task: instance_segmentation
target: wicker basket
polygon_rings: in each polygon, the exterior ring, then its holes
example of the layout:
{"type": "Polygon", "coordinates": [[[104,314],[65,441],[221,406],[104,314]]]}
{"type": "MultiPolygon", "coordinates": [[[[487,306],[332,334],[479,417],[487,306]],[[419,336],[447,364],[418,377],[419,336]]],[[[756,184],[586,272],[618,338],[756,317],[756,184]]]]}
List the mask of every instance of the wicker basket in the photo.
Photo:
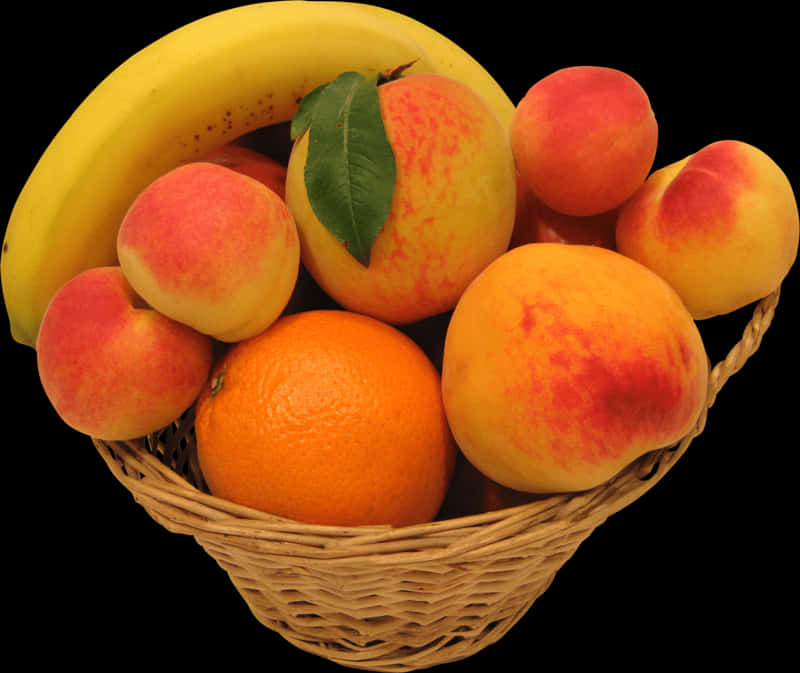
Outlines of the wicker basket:
{"type": "Polygon", "coordinates": [[[152,518],[171,532],[193,536],[228,574],[257,620],[301,649],[348,667],[379,671],[411,671],[462,659],[499,640],[549,586],[555,574],[599,524],[655,486],[705,427],[707,413],[722,386],[760,346],[761,338],[770,325],[779,297],[779,289],[758,303],[739,341],[711,371],[707,404],[691,433],[676,445],[644,455],[604,485],[578,494],[559,494],[513,508],[398,529],[376,526],[352,528],[306,525],[238,506],[209,494],[197,464],[191,412],[158,434],[133,442],[93,442],[114,475],[152,518]]]}

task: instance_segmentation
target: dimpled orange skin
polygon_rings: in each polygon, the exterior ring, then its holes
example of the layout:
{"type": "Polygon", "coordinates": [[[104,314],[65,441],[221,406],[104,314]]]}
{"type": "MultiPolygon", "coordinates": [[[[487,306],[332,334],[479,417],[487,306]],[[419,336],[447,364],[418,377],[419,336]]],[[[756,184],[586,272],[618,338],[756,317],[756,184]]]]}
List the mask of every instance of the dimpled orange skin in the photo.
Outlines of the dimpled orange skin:
{"type": "Polygon", "coordinates": [[[282,317],[262,334],[235,345],[215,367],[209,383],[197,402],[195,423],[200,467],[212,493],[234,502],[305,523],[350,526],[377,524],[400,526],[429,522],[437,515],[452,475],[456,449],[444,415],[438,372],[416,344],[394,327],[363,315],[337,310],[313,310],[282,317]]]}
{"type": "Polygon", "coordinates": [[[286,200],[299,228],[303,263],[321,287],[343,307],[395,324],[408,324],[452,309],[464,288],[479,271],[508,248],[514,224],[516,201],[516,174],[508,135],[488,104],[466,85],[436,74],[411,75],[380,86],[378,90],[386,133],[394,151],[397,173],[390,214],[373,245],[368,267],[361,265],[315,216],[308,199],[303,179],[310,134],[302,135],[293,147],[287,171],[286,200]]]}
{"type": "Polygon", "coordinates": [[[708,361],[699,331],[675,292],[659,276],[620,254],[597,246],[536,243],[516,247],[491,264],[466,290],[454,312],[446,336],[442,376],[443,397],[450,425],[460,449],[476,467],[496,482],[516,490],[539,493],[583,490],[601,484],[645,452],[675,443],[692,428],[706,400],[708,361]]]}

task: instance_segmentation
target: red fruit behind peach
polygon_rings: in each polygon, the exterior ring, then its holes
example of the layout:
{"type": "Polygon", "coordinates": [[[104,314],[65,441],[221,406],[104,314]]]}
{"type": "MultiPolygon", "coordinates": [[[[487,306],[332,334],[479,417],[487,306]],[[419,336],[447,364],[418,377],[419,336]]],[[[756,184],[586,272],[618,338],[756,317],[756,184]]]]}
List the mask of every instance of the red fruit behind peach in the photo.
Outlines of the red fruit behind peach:
{"type": "Polygon", "coordinates": [[[596,215],[580,217],[567,215],[554,211],[539,200],[519,177],[517,184],[517,212],[510,247],[516,247],[527,243],[546,242],[593,245],[613,250],[615,246],[615,232],[618,209],[596,215]]]}
{"type": "Polygon", "coordinates": [[[492,480],[474,466],[459,452],[457,457],[452,480],[438,517],[443,519],[480,514],[528,504],[540,496],[533,494],[508,488],[492,480]]]}
{"type": "Polygon", "coordinates": [[[271,189],[283,199],[285,198],[286,167],[277,161],[259,152],[243,146],[232,144],[227,144],[208,153],[202,157],[200,161],[215,163],[255,179],[271,189]]]}

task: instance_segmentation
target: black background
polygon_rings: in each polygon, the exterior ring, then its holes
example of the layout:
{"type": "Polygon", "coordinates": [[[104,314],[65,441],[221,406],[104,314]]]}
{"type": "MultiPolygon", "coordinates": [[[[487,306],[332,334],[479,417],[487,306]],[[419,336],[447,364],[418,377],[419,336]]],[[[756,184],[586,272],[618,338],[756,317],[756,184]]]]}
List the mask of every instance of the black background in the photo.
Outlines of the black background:
{"type": "MultiPolygon", "coordinates": [[[[717,668],[751,659],[766,671],[790,651],[790,625],[796,622],[795,553],[795,408],[798,369],[795,349],[798,273],[796,265],[785,281],[775,320],[756,355],[726,384],[710,414],[707,427],[688,452],[653,490],[599,527],[558,574],[552,586],[503,640],[464,661],[446,666],[448,671],[484,670],[511,656],[525,669],[555,665],[568,671],[596,663],[635,671],[657,664],[676,665],[707,663],[717,668]]],[[[13,342],[5,322],[3,427],[4,547],[9,644],[30,662],[163,664],[198,668],[272,666],[278,657],[311,671],[336,670],[339,666],[296,649],[254,619],[222,570],[191,538],[169,533],[155,523],[115,480],[89,442],[59,421],[40,389],[33,350],[13,342]]],[[[454,39],[487,67],[516,103],[537,79],[560,67],[584,64],[618,67],[636,78],[649,94],[661,134],[655,168],[681,158],[716,140],[731,138],[752,143],[772,156],[796,187],[800,182],[795,94],[797,54],[792,21],[757,4],[740,14],[731,8],[707,18],[690,6],[633,4],[616,11],[599,2],[590,11],[565,2],[558,8],[497,1],[464,9],[463,3],[379,3],[414,16],[454,39]]],[[[53,135],[90,90],[121,61],[171,29],[232,4],[195,2],[177,6],[145,1],[118,5],[20,6],[1,46],[4,68],[2,208],[7,217],[27,175],[53,135]]],[[[737,340],[746,318],[739,314],[702,325],[711,358],[718,361],[737,340]]]]}

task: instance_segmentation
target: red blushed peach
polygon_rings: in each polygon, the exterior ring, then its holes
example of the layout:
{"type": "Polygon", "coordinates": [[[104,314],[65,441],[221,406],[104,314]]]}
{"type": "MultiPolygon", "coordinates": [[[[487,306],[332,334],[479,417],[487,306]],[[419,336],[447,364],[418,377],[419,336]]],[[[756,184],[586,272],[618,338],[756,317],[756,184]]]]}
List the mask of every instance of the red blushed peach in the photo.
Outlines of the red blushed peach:
{"type": "Polygon", "coordinates": [[[91,436],[114,441],[131,439],[159,430],[180,416],[194,401],[208,377],[212,360],[212,339],[143,306],[118,267],[99,267],[82,272],[59,289],[52,299],[44,315],[36,345],[38,371],[45,393],[59,416],[72,428],[91,436]]]}
{"type": "Polygon", "coordinates": [[[213,150],[202,157],[201,161],[215,163],[251,177],[261,182],[274,191],[283,199],[285,198],[285,189],[286,169],[284,165],[261,153],[246,147],[233,144],[228,144],[213,150]]]}
{"type": "Polygon", "coordinates": [[[508,134],[489,105],[468,86],[439,74],[405,76],[380,86],[378,90],[384,125],[396,159],[397,175],[389,216],[372,247],[368,266],[362,266],[318,219],[309,202],[304,179],[309,133],[303,134],[294,145],[288,165],[286,199],[300,231],[302,262],[325,292],[343,307],[396,324],[408,324],[452,309],[464,288],[487,264],[507,249],[514,223],[516,180],[508,134]]]}
{"type": "Polygon", "coordinates": [[[447,417],[457,444],[472,464],[492,480],[513,490],[537,493],[578,491],[600,485],[642,454],[677,442],[692,429],[707,400],[708,361],[698,328],[674,290],[653,271],[618,253],[598,246],[535,243],[513,248],[489,265],[467,288],[453,312],[445,340],[442,376],[442,391],[447,417]]]}
{"type": "Polygon", "coordinates": [[[180,167],[157,179],[140,194],[127,212],[119,230],[117,248],[120,265],[134,289],[147,303],[164,314],[220,341],[236,342],[260,333],[280,315],[288,302],[297,279],[299,264],[299,241],[294,221],[283,199],[256,179],[214,163],[198,162],[180,167]]]}
{"type": "Polygon", "coordinates": [[[514,229],[512,235],[510,247],[516,247],[523,244],[539,242],[555,242],[559,243],[595,245],[610,249],[615,249],[615,229],[618,209],[596,215],[582,217],[566,215],[555,211],[549,208],[537,198],[520,177],[517,183],[517,208],[514,229]]]}
{"type": "Polygon", "coordinates": [[[615,209],[628,199],[645,180],[652,166],[657,148],[658,126],[647,95],[637,81],[627,74],[612,68],[589,66],[575,66],[558,70],[535,83],[517,105],[510,129],[511,141],[517,167],[526,183],[547,206],[560,213],[577,216],[595,215],[615,209]]]}
{"type": "Polygon", "coordinates": [[[797,254],[799,232],[797,204],[789,180],[777,164],[761,150],[741,141],[726,140],[710,144],[690,156],[654,172],[620,212],[616,232],[617,250],[654,270],[674,287],[695,319],[703,319],[730,312],[764,297],[779,286],[793,264],[797,254]]]}

